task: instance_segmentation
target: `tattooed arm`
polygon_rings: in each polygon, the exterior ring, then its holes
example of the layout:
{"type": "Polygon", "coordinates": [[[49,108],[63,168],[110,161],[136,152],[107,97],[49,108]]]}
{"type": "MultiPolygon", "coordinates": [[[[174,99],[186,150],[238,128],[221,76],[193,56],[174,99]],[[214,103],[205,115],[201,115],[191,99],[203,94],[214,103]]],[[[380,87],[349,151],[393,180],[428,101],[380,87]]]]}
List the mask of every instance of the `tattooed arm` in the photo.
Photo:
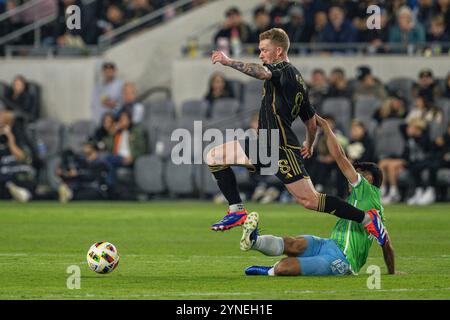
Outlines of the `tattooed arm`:
{"type": "Polygon", "coordinates": [[[222,52],[220,51],[214,51],[212,55],[212,61],[214,65],[217,61],[218,62],[225,66],[228,66],[241,72],[258,79],[263,80],[268,80],[272,78],[272,73],[268,69],[261,65],[254,63],[246,63],[238,61],[231,59],[222,52]]]}

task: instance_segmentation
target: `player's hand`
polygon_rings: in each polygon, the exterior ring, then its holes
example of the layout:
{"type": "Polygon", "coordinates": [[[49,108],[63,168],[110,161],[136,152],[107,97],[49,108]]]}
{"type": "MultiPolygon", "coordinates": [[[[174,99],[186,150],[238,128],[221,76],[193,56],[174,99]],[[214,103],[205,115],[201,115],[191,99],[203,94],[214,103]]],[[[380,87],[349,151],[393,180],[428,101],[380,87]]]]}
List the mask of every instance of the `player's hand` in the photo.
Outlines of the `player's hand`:
{"type": "Polygon", "coordinates": [[[304,143],[303,141],[303,146],[300,151],[303,158],[306,159],[310,159],[313,154],[313,146],[309,146],[306,141],[304,143]]]}
{"type": "Polygon", "coordinates": [[[212,59],[212,63],[214,64],[218,62],[226,66],[231,62],[231,59],[225,54],[221,51],[215,50],[217,51],[213,51],[211,59],[212,59]]]}

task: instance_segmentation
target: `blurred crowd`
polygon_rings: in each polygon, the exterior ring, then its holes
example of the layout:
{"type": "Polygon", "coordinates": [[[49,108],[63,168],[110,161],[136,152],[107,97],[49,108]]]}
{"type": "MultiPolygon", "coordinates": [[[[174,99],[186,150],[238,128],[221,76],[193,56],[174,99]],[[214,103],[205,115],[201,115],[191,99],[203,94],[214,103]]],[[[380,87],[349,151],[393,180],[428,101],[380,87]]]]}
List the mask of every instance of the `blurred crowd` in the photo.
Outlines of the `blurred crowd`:
{"type": "MultiPolygon", "coordinates": [[[[435,54],[448,51],[449,47],[450,19],[450,0],[368,0],[358,1],[336,0],[305,0],[299,1],[275,0],[262,2],[260,6],[254,9],[252,21],[245,21],[242,13],[238,7],[229,8],[225,13],[225,18],[219,30],[215,33],[213,41],[215,47],[232,54],[238,55],[242,53],[244,45],[247,45],[248,52],[257,51],[257,45],[250,46],[259,42],[259,34],[273,27],[283,28],[287,33],[292,43],[330,43],[334,44],[367,43],[366,52],[371,53],[396,53],[411,45],[429,42],[428,50],[435,54]],[[380,29],[368,29],[366,21],[369,16],[366,9],[371,5],[378,5],[381,9],[380,29]]],[[[325,53],[350,51],[348,49],[336,47],[321,51],[325,53]]],[[[291,52],[299,52],[299,47],[293,46],[291,52]]]]}
{"type": "MultiPolygon", "coordinates": [[[[50,158],[45,156],[45,150],[51,149],[50,145],[44,146],[44,151],[35,131],[30,131],[41,119],[39,85],[18,74],[9,84],[0,84],[0,197],[26,201],[36,198],[58,198],[62,202],[78,199],[120,199],[125,194],[135,197],[134,189],[128,185],[124,186],[119,183],[119,172],[124,169],[132,172],[136,159],[150,152],[148,131],[149,115],[147,106],[139,101],[137,88],[134,83],[123,81],[118,75],[117,66],[112,62],[103,62],[101,70],[101,79],[93,91],[91,107],[93,130],[88,127],[80,129],[82,138],[77,145],[65,146],[56,155],[59,160],[54,168],[48,165],[50,158]],[[39,188],[43,170],[56,177],[56,190],[44,195],[39,188]]],[[[348,79],[344,70],[338,67],[328,74],[319,68],[312,71],[308,79],[310,99],[317,110],[330,124],[351,161],[356,162],[373,161],[378,163],[385,175],[381,190],[384,204],[404,201],[410,204],[427,204],[447,199],[448,181],[441,195],[437,172],[442,168],[450,168],[450,91],[450,73],[443,79],[436,79],[431,70],[423,69],[411,83],[410,94],[401,90],[393,90],[391,86],[379,80],[369,66],[358,66],[355,79],[348,79]],[[383,153],[377,144],[378,134],[383,133],[385,122],[399,120],[388,139],[397,149],[405,146],[395,154],[383,153]],[[348,116],[349,122],[344,121],[336,103],[326,103],[332,99],[344,99],[352,107],[343,115],[348,116]],[[403,173],[409,173],[409,193],[402,193],[399,181],[403,173]],[[378,102],[374,109],[358,104],[361,99],[373,99],[378,102]]],[[[318,191],[333,192],[344,198],[347,192],[347,183],[327,150],[324,138],[319,131],[316,141],[314,157],[306,162],[306,167],[318,191]]],[[[194,111],[194,119],[205,120],[211,119],[224,120],[213,116],[218,102],[223,101],[245,104],[243,94],[246,84],[227,78],[219,71],[211,75],[208,87],[203,98],[207,107],[203,115],[194,111]]],[[[272,178],[250,174],[245,190],[247,198],[266,203],[277,201],[288,202],[292,200],[284,188],[272,178]]],[[[245,129],[257,127],[258,115],[254,114],[246,124],[238,124],[245,129]]],[[[158,126],[176,125],[176,121],[169,116],[158,126]]],[[[301,140],[299,129],[304,129],[298,120],[294,130],[301,140]]],[[[50,126],[44,121],[44,132],[50,126]]],[[[214,201],[222,201],[220,194],[214,201]]],[[[229,123],[236,125],[236,118],[229,123]]],[[[170,113],[164,107],[161,112],[170,113]]],[[[233,117],[229,110],[226,115],[233,117]]]]}
{"type": "MultiPolygon", "coordinates": [[[[56,45],[60,47],[74,47],[81,48],[87,45],[96,45],[100,36],[109,34],[114,30],[128,23],[133,22],[159,9],[166,7],[164,15],[147,23],[142,27],[149,27],[174,17],[177,12],[169,6],[174,0],[68,0],[41,0],[38,4],[20,14],[0,22],[0,37],[19,29],[35,21],[52,14],[57,14],[55,21],[42,27],[40,39],[43,45],[56,45]],[[81,29],[69,30],[66,26],[66,9],[72,5],[77,5],[81,10],[81,29]]],[[[13,10],[30,0],[0,0],[0,14],[13,10]]],[[[36,42],[32,31],[16,39],[12,44],[19,45],[31,45],[36,42]]],[[[208,0],[196,0],[180,9],[186,10],[206,2],[208,0]]]]}

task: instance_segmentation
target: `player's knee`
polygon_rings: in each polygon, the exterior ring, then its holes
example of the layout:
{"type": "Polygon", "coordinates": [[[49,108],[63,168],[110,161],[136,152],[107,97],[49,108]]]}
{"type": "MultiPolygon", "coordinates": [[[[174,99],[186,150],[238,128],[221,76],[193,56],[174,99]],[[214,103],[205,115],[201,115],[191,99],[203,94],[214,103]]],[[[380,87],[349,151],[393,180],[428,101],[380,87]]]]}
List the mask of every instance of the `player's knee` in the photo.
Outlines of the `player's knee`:
{"type": "Polygon", "coordinates": [[[306,250],[307,244],[306,240],[302,237],[286,237],[288,238],[284,238],[284,253],[289,256],[293,256],[295,257],[301,254],[306,250]]]}
{"type": "Polygon", "coordinates": [[[216,157],[216,148],[212,148],[207,152],[205,161],[208,166],[213,166],[217,164],[216,157]]]}
{"type": "Polygon", "coordinates": [[[278,276],[292,276],[299,275],[300,271],[299,268],[298,263],[299,262],[295,263],[295,258],[286,258],[282,260],[275,266],[274,270],[274,274],[278,276]]]}

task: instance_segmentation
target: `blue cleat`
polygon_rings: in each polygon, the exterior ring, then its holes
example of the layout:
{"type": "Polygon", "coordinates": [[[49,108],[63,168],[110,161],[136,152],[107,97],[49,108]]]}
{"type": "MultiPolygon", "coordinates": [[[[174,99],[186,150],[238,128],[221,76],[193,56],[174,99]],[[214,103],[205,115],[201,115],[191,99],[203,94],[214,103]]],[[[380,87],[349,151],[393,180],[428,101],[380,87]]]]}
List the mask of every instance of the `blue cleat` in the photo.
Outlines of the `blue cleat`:
{"type": "Polygon", "coordinates": [[[227,213],[227,215],[220,221],[219,222],[212,225],[211,228],[214,231],[224,231],[232,228],[236,226],[242,225],[245,221],[248,215],[246,210],[241,211],[232,213],[227,213]]]}
{"type": "Polygon", "coordinates": [[[384,226],[380,216],[377,210],[373,209],[370,210],[366,212],[371,216],[371,222],[364,226],[366,230],[370,235],[371,236],[375,238],[380,246],[382,246],[385,244],[387,237],[387,231],[384,226]]]}
{"type": "Polygon", "coordinates": [[[268,276],[268,274],[269,270],[273,267],[261,266],[252,266],[245,269],[245,274],[248,275],[263,275],[268,276]]]}
{"type": "Polygon", "coordinates": [[[240,241],[240,249],[243,251],[247,251],[251,249],[257,238],[259,234],[258,226],[259,220],[259,216],[257,212],[251,212],[247,217],[243,225],[243,234],[240,241]]]}

